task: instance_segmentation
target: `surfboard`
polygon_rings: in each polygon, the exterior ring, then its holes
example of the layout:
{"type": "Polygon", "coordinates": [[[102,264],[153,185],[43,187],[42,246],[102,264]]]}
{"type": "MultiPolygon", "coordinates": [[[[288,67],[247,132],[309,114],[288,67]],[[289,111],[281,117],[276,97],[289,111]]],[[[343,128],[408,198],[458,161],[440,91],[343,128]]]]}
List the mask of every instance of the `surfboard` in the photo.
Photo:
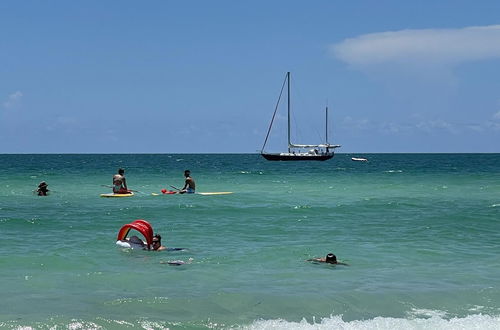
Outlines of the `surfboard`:
{"type": "Polygon", "coordinates": [[[104,197],[109,198],[114,197],[112,198],[119,197],[130,197],[134,196],[134,194],[132,191],[131,193],[125,194],[118,194],[112,193],[100,194],[100,197],[104,197]]]}

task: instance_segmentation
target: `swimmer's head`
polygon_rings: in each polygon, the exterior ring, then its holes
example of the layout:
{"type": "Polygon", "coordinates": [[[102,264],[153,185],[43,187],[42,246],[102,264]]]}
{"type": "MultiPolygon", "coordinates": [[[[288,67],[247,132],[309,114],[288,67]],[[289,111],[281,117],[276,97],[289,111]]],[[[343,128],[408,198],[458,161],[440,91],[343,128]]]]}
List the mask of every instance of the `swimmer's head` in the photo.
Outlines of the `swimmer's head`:
{"type": "Polygon", "coordinates": [[[325,259],[326,264],[327,263],[335,264],[337,263],[337,259],[335,255],[332,253],[328,253],[325,259]]]}
{"type": "Polygon", "coordinates": [[[125,171],[125,170],[121,168],[119,169],[118,170],[118,174],[123,175],[125,171]]]}
{"type": "Polygon", "coordinates": [[[191,176],[190,175],[190,170],[185,170],[184,172],[184,176],[187,177],[191,176]]]}
{"type": "Polygon", "coordinates": [[[152,245],[153,250],[156,250],[161,247],[161,235],[157,234],[153,236],[152,245]]]}

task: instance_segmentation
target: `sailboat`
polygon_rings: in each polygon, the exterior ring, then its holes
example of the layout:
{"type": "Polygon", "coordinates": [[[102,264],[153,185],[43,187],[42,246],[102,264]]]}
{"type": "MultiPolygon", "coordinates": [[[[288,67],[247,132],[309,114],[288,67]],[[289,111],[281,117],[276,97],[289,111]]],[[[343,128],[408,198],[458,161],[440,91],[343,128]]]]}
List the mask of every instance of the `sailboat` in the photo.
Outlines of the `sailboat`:
{"type": "Polygon", "coordinates": [[[341,146],[328,143],[328,107],[326,107],[326,134],[325,138],[326,142],[323,144],[296,144],[291,142],[291,132],[290,128],[291,124],[290,106],[290,72],[287,72],[278,100],[265,140],[264,144],[261,150],[261,154],[266,160],[275,161],[300,161],[304,160],[309,161],[315,160],[316,161],[324,161],[330,159],[334,156],[334,149],[341,146]],[[287,108],[288,128],[287,132],[288,140],[288,151],[279,153],[268,153],[264,151],[276,114],[283,91],[286,82],[287,84],[287,108]]]}

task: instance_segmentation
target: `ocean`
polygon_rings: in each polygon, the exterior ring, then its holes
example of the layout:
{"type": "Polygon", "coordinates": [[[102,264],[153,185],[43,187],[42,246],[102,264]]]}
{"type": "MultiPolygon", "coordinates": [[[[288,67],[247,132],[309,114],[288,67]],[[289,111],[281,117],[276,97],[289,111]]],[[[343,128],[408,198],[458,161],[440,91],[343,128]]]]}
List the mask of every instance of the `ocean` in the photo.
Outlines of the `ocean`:
{"type": "Polygon", "coordinates": [[[500,329],[500,154],[339,154],[326,162],[270,162],[255,154],[77,154],[23,155],[3,154],[0,159],[0,329],[419,329],[500,329]],[[162,237],[164,245],[187,250],[154,252],[123,249],[115,244],[118,229],[136,219],[146,219],[162,237]],[[190,169],[199,192],[232,191],[230,195],[151,195],[173,186],[182,187],[184,169],[190,169]],[[112,177],[120,166],[124,168],[129,188],[136,190],[135,196],[126,198],[99,198],[100,193],[109,193],[112,177]],[[312,263],[305,259],[325,256],[330,251],[349,266],[312,263]],[[48,181],[50,196],[37,197],[33,192],[41,180],[48,181]],[[187,263],[174,267],[164,262],[181,259],[187,263]],[[350,157],[367,157],[369,162],[353,162],[350,157]]]}

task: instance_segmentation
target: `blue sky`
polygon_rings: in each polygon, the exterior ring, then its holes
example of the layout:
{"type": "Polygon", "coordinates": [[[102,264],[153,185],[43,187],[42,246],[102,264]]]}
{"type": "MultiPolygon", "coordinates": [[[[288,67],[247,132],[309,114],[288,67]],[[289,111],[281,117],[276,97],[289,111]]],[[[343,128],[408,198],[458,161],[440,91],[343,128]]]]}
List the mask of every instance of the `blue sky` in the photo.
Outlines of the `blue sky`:
{"type": "MultiPolygon", "coordinates": [[[[324,109],[327,104],[330,111],[329,142],[343,145],[337,152],[351,153],[386,152],[500,152],[500,1],[488,1],[231,1],[0,1],[0,153],[207,153],[256,152],[261,148],[286,71],[292,72],[293,143],[318,143],[324,140],[324,109]]],[[[267,151],[285,149],[285,109],[280,109],[267,151]]]]}

